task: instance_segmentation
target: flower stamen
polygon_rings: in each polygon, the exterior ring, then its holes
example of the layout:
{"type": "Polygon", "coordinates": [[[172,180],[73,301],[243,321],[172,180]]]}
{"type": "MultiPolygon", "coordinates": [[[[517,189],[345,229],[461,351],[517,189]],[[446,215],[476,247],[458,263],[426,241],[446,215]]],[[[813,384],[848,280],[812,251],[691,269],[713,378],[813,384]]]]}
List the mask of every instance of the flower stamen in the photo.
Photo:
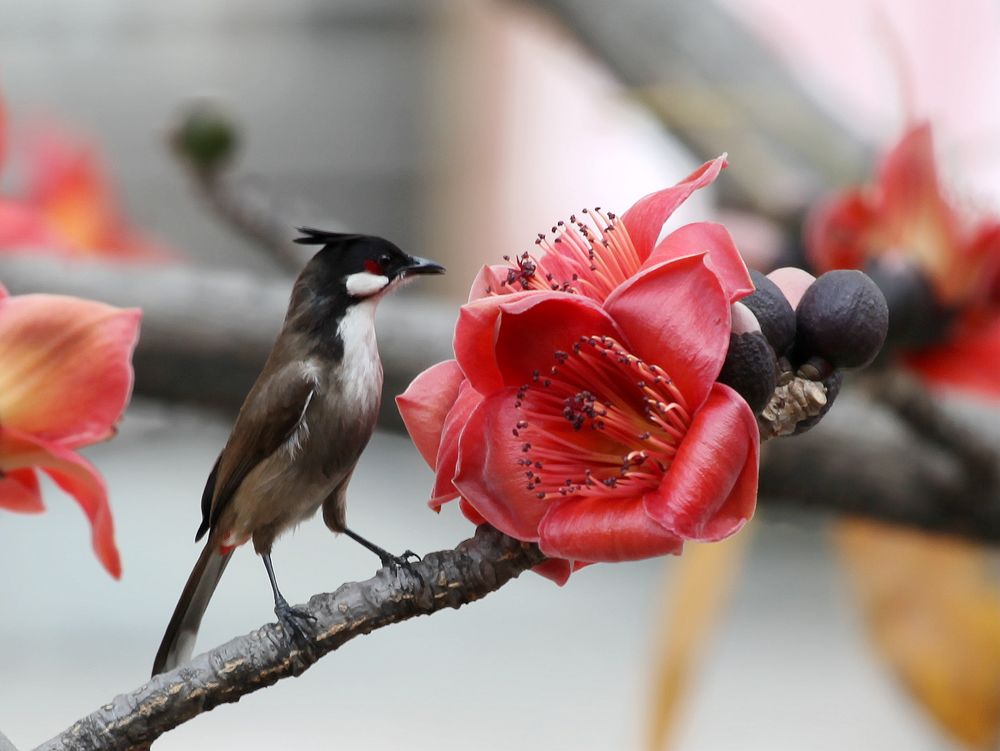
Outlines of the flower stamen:
{"type": "Polygon", "coordinates": [[[542,251],[537,257],[526,251],[515,257],[503,257],[510,267],[504,285],[516,291],[529,290],[556,290],[603,300],[620,284],[635,274],[641,266],[641,261],[625,226],[613,212],[603,213],[599,207],[592,210],[585,209],[581,212],[587,220],[578,220],[577,214],[571,215],[568,221],[560,221],[551,228],[552,241],[543,232],[538,235],[534,245],[542,251]]]}
{"type": "Polygon", "coordinates": [[[555,351],[554,363],[544,375],[536,369],[530,382],[518,390],[514,405],[520,412],[512,431],[525,442],[520,445],[527,489],[543,500],[550,494],[582,496],[641,493],[656,487],[672,462],[691,420],[682,395],[664,370],[629,353],[611,337],[584,336],[569,351],[555,351]]]}

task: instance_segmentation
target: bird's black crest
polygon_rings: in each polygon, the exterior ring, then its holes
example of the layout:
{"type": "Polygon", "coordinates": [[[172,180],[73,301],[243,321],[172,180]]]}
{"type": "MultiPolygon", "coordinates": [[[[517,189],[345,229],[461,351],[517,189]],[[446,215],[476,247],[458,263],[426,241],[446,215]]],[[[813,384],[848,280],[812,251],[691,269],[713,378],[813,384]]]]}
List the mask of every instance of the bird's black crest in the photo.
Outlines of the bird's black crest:
{"type": "Polygon", "coordinates": [[[297,227],[298,231],[304,236],[295,239],[294,243],[309,245],[324,245],[341,243],[345,241],[360,239],[363,235],[352,233],[343,233],[333,232],[307,227],[297,227]]]}

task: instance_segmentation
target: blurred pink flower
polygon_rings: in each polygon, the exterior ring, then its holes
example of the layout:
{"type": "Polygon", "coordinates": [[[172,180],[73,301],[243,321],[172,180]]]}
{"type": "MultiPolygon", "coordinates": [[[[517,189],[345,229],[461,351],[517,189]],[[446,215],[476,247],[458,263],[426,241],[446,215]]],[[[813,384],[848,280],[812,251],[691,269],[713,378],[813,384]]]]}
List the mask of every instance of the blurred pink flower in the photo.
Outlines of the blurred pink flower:
{"type": "Polygon", "coordinates": [[[0,286],[0,508],[27,514],[44,511],[35,470],[40,469],[81,505],[92,527],[92,544],[99,561],[113,577],[120,578],[121,566],[106,488],[98,471],[74,450],[111,437],[130,397],[133,379],[131,355],[137,339],[141,312],[136,309],[119,309],[101,303],[70,297],[47,295],[9,296],[0,286]]]}
{"type": "MultiPolygon", "coordinates": [[[[122,214],[107,174],[93,146],[55,126],[45,126],[32,133],[24,151],[26,185],[22,195],[15,197],[0,197],[0,252],[35,248],[68,256],[98,256],[122,260],[167,258],[170,253],[133,229],[122,214]]],[[[0,102],[0,169],[5,155],[6,125],[3,108],[0,102]]]]}

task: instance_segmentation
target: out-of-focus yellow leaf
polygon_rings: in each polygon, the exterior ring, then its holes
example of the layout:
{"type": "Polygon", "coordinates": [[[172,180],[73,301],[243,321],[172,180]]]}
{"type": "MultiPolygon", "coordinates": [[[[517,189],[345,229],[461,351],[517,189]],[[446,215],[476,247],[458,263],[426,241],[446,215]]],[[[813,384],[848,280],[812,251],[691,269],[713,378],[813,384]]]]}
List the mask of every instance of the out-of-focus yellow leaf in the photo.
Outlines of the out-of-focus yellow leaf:
{"type": "Polygon", "coordinates": [[[972,749],[993,749],[1000,740],[1000,580],[991,568],[990,552],[977,545],[866,521],[849,521],[838,523],[834,539],[851,574],[871,633],[878,648],[917,701],[951,736],[972,749]]]}
{"type": "Polygon", "coordinates": [[[687,543],[670,587],[665,594],[654,649],[657,656],[654,666],[647,748],[651,751],[662,751],[674,727],[679,707],[691,678],[700,663],[701,656],[730,592],[744,555],[750,535],[747,528],[739,534],[722,542],[707,544],[687,543]]]}

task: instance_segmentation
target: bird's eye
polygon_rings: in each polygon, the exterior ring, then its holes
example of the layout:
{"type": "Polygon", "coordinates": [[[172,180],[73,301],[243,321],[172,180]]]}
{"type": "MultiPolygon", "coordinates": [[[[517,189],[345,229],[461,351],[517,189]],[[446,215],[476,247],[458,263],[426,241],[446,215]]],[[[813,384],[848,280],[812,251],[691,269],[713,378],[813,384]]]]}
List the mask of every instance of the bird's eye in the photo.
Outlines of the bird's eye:
{"type": "Polygon", "coordinates": [[[379,257],[378,262],[383,268],[388,268],[392,260],[389,254],[384,254],[379,257]]]}

